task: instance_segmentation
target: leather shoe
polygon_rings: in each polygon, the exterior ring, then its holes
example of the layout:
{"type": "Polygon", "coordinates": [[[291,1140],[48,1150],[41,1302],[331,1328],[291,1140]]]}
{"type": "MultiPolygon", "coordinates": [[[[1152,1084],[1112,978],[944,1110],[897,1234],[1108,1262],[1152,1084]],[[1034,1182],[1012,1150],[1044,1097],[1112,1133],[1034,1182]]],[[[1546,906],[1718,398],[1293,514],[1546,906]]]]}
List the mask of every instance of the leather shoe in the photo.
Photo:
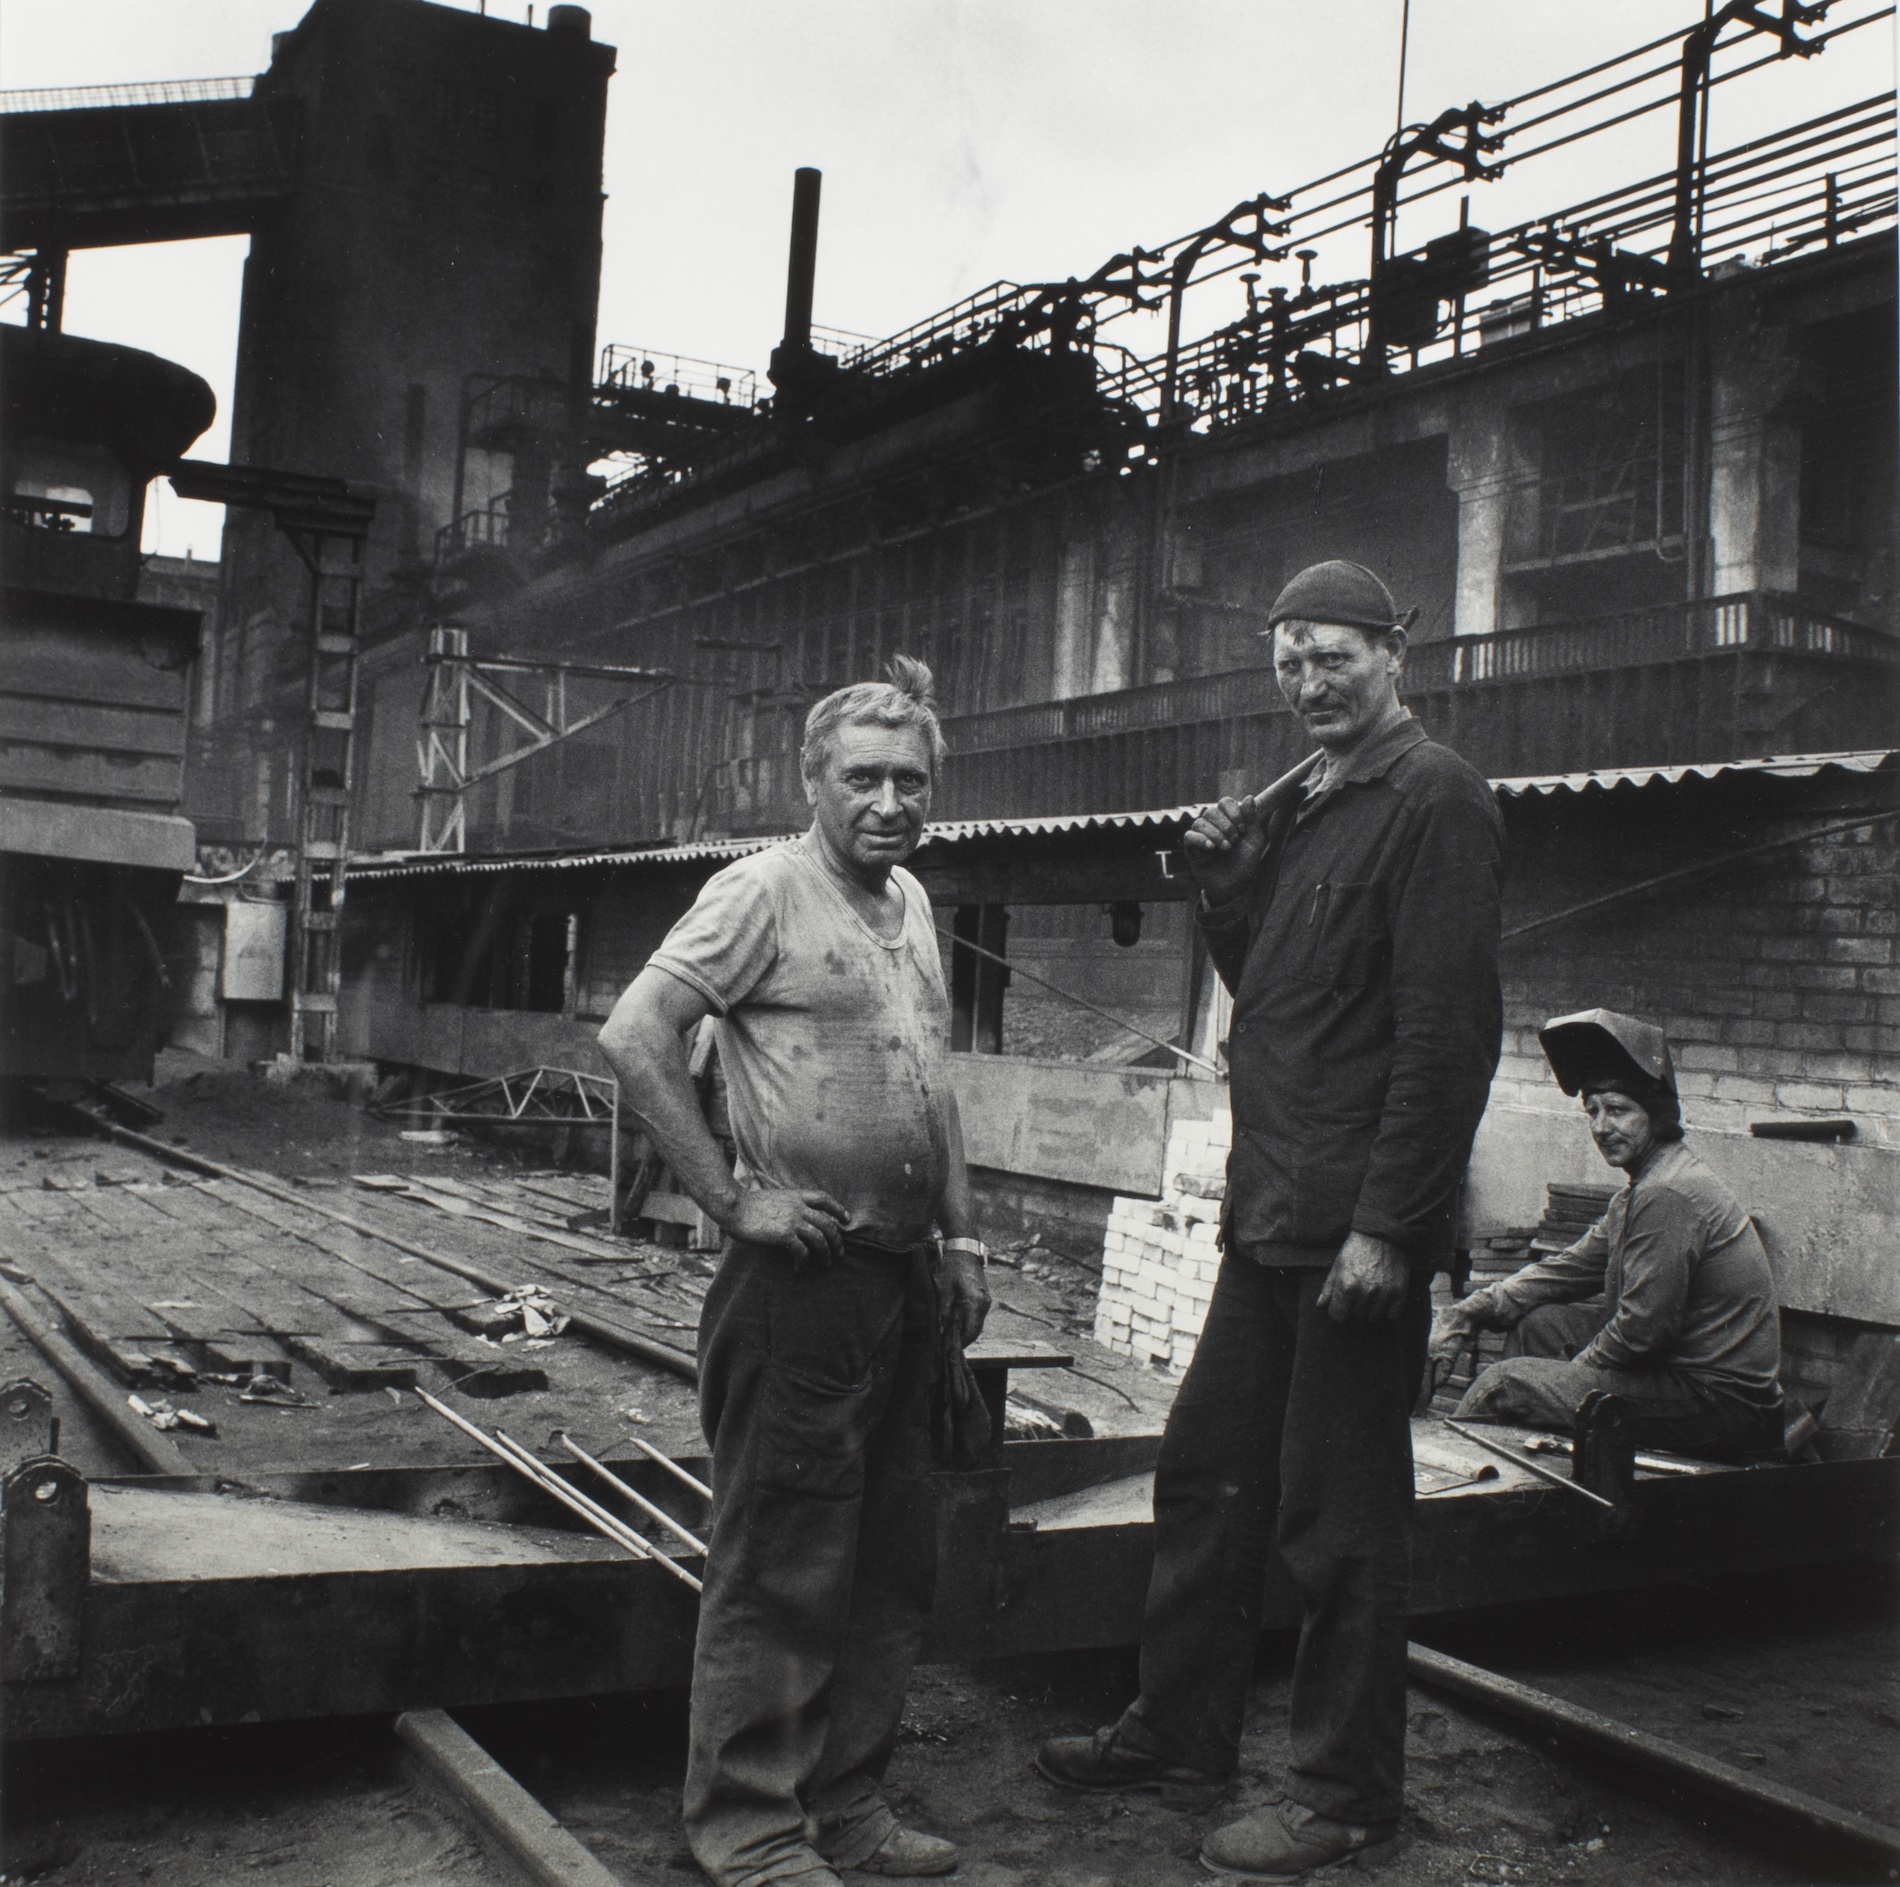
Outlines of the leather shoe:
{"type": "Polygon", "coordinates": [[[1209,1802],[1227,1786],[1222,1779],[1137,1747],[1122,1735],[1119,1722],[1088,1735],[1057,1736],[1044,1741],[1034,1759],[1034,1766],[1047,1780],[1068,1788],[1097,1791],[1156,1791],[1182,1799],[1197,1797],[1209,1802]]]}
{"type": "Polygon", "coordinates": [[[911,1878],[947,1875],[957,1869],[959,1857],[957,1846],[945,1839],[900,1825],[893,1829],[869,1856],[851,1865],[849,1871],[890,1877],[911,1878]]]}
{"type": "Polygon", "coordinates": [[[1368,1826],[1335,1821],[1291,1801],[1283,1801],[1255,1811],[1208,1836],[1199,1857],[1204,1868],[1220,1877],[1266,1883],[1294,1883],[1321,1869],[1383,1852],[1397,1839],[1397,1822],[1368,1826]]]}

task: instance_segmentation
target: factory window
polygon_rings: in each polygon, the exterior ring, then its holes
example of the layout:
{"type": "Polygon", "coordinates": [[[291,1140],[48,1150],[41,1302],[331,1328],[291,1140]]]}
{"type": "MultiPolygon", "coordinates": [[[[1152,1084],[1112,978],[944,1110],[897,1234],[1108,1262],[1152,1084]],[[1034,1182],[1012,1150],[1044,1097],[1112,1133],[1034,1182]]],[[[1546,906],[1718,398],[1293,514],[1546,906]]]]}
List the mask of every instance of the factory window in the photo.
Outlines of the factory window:
{"type": "Polygon", "coordinates": [[[566,909],[523,911],[500,898],[450,898],[417,914],[417,952],[422,1003],[561,1014],[567,1005],[578,938],[578,915],[566,909]]]}
{"type": "Polygon", "coordinates": [[[58,440],[26,439],[17,444],[7,478],[7,510],[12,519],[29,527],[117,538],[126,532],[130,509],[131,481],[125,465],[107,448],[58,440]]]}

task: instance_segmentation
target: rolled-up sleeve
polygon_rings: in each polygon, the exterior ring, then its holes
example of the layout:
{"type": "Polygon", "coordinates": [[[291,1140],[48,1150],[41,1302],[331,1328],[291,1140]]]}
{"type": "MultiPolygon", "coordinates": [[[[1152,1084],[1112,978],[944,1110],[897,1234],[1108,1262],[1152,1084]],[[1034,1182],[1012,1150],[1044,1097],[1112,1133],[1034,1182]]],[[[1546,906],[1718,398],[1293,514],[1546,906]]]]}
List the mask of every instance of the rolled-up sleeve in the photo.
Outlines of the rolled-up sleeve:
{"type": "Polygon", "coordinates": [[[1495,802],[1479,780],[1435,794],[1421,807],[1416,842],[1390,911],[1393,1061],[1381,1116],[1352,1220],[1353,1229],[1411,1249],[1426,1247],[1462,1174],[1496,1066],[1503,1027],[1498,967],[1504,834],[1495,802]]]}

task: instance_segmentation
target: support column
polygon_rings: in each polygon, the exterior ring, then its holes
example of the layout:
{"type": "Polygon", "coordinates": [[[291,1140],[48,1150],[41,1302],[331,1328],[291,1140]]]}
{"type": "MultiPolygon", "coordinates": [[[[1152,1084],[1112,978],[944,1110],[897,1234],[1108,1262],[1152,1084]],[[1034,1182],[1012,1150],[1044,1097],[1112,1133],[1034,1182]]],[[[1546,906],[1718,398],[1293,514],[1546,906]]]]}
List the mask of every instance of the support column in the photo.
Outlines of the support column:
{"type": "Polygon", "coordinates": [[[1085,536],[1067,540],[1060,545],[1055,606],[1055,628],[1049,697],[1060,701],[1089,692],[1093,664],[1094,566],[1094,539],[1085,536]]]}
{"type": "Polygon", "coordinates": [[[1785,328],[1755,324],[1738,308],[1733,319],[1712,321],[1709,342],[1708,528],[1710,594],[1722,595],[1761,590],[1794,592],[1799,578],[1801,440],[1799,423],[1788,409],[1799,371],[1789,355],[1785,328]]]}
{"type": "Polygon", "coordinates": [[[1512,497],[1518,471],[1512,452],[1508,408],[1490,401],[1474,401],[1460,408],[1452,422],[1447,451],[1447,483],[1458,499],[1457,568],[1453,627],[1456,636],[1484,635],[1506,627],[1503,568],[1508,554],[1512,497]]]}
{"type": "Polygon", "coordinates": [[[1002,1050],[1003,1002],[1010,975],[1006,966],[994,960],[1006,954],[1008,911],[1004,904],[958,905],[953,923],[953,934],[958,944],[971,943],[991,955],[979,956],[976,950],[953,947],[951,970],[952,1051],[1001,1054],[1002,1050]]]}

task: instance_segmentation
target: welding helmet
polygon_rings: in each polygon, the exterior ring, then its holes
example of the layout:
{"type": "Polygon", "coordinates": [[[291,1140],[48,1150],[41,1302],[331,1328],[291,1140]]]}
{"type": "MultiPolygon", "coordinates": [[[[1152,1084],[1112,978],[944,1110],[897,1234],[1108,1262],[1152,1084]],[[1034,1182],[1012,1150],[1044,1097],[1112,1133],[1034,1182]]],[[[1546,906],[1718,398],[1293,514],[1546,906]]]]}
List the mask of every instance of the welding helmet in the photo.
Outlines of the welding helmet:
{"type": "Polygon", "coordinates": [[[1280,591],[1269,611],[1267,634],[1287,620],[1355,627],[1375,633],[1409,627],[1419,614],[1416,608],[1400,613],[1387,586],[1373,571],[1355,562],[1337,559],[1313,564],[1298,572],[1280,591]]]}
{"type": "Polygon", "coordinates": [[[1681,1139],[1680,1107],[1674,1068],[1666,1033],[1660,1026],[1626,1014],[1598,1008],[1553,1018],[1539,1031],[1539,1041],[1562,1091],[1567,1095],[1608,1088],[1627,1095],[1646,1109],[1658,1140],[1681,1139]]]}

